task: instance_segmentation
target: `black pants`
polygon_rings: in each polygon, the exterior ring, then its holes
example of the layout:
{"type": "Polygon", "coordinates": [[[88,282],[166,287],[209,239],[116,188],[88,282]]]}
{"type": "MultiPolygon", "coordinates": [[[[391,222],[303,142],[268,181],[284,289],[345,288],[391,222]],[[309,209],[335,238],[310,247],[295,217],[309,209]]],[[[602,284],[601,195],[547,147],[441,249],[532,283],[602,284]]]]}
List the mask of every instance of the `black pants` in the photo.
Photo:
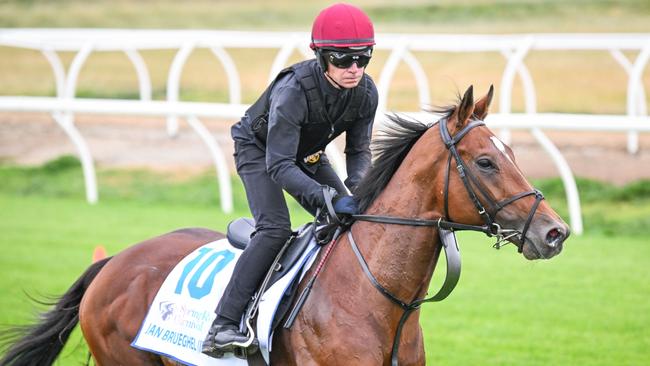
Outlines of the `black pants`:
{"type": "MultiPolygon", "coordinates": [[[[244,184],[249,206],[256,223],[256,231],[250,242],[240,257],[236,265],[231,279],[217,308],[218,320],[222,321],[226,320],[239,324],[247,304],[257,289],[276,256],[292,232],[289,213],[282,188],[271,179],[267,172],[265,158],[265,152],[253,143],[247,143],[235,142],[235,160],[238,173],[244,184]]],[[[306,173],[321,184],[335,188],[338,192],[345,192],[345,187],[325,157],[314,174],[306,173]]],[[[303,202],[298,202],[313,215],[317,208],[308,206],[303,202]]]]}

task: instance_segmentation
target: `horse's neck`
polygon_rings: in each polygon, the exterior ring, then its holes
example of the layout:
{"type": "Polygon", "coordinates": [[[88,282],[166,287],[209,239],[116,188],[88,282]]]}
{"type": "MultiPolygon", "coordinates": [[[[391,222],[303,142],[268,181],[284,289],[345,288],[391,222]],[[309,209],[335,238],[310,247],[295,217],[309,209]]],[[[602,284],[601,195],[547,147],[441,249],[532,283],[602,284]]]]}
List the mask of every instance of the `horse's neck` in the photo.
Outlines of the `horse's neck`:
{"type": "MultiPolygon", "coordinates": [[[[406,302],[416,297],[422,297],[427,289],[440,249],[440,241],[435,228],[360,222],[354,226],[353,234],[363,238],[359,244],[371,269],[380,282],[406,302]]],[[[433,153],[440,150],[431,146],[432,141],[418,141],[404,160],[388,184],[366,213],[374,215],[384,215],[400,217],[433,219],[441,216],[442,206],[440,197],[442,187],[436,187],[438,171],[444,167],[434,167],[442,160],[433,153]]]]}

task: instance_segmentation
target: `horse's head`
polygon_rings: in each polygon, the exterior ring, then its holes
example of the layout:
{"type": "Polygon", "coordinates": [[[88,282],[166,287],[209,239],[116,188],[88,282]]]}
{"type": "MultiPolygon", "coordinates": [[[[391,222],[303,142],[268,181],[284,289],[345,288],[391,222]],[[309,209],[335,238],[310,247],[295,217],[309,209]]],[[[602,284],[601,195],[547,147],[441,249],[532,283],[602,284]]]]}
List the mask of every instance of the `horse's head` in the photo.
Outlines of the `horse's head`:
{"type": "Polygon", "coordinates": [[[517,165],[512,150],[497,138],[482,122],[487,115],[494,91],[491,86],[488,94],[475,103],[473,99],[473,88],[470,86],[457,106],[448,112],[447,117],[439,120],[440,133],[449,153],[450,167],[442,182],[444,186],[445,213],[451,221],[476,225],[487,225],[491,234],[514,243],[527,259],[551,258],[561,252],[564,240],[569,236],[570,231],[567,225],[547,203],[540,192],[532,188],[517,165]]]}

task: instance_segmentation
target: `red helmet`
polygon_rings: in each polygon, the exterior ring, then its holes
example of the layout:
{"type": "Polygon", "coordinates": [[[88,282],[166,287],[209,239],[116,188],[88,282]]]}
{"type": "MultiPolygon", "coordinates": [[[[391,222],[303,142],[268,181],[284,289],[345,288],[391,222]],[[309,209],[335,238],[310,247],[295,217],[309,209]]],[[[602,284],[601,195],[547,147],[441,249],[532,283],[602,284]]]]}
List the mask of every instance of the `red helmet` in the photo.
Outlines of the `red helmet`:
{"type": "Polygon", "coordinates": [[[311,36],[312,41],[309,46],[313,49],[325,47],[347,48],[348,47],[369,47],[375,45],[373,24],[367,15],[360,9],[352,5],[342,3],[338,3],[322,10],[316,18],[313,24],[311,36]]]}

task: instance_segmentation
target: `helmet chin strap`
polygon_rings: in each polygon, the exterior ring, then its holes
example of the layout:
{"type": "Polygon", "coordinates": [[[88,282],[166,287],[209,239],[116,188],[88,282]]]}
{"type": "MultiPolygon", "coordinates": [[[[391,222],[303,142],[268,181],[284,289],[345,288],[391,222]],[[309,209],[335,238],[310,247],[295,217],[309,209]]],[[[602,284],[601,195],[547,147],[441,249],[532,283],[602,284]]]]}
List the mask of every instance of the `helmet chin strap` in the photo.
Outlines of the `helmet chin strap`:
{"type": "Polygon", "coordinates": [[[335,81],[329,74],[327,70],[324,73],[324,74],[328,80],[335,84],[339,89],[345,89],[345,88],[335,81]]]}

